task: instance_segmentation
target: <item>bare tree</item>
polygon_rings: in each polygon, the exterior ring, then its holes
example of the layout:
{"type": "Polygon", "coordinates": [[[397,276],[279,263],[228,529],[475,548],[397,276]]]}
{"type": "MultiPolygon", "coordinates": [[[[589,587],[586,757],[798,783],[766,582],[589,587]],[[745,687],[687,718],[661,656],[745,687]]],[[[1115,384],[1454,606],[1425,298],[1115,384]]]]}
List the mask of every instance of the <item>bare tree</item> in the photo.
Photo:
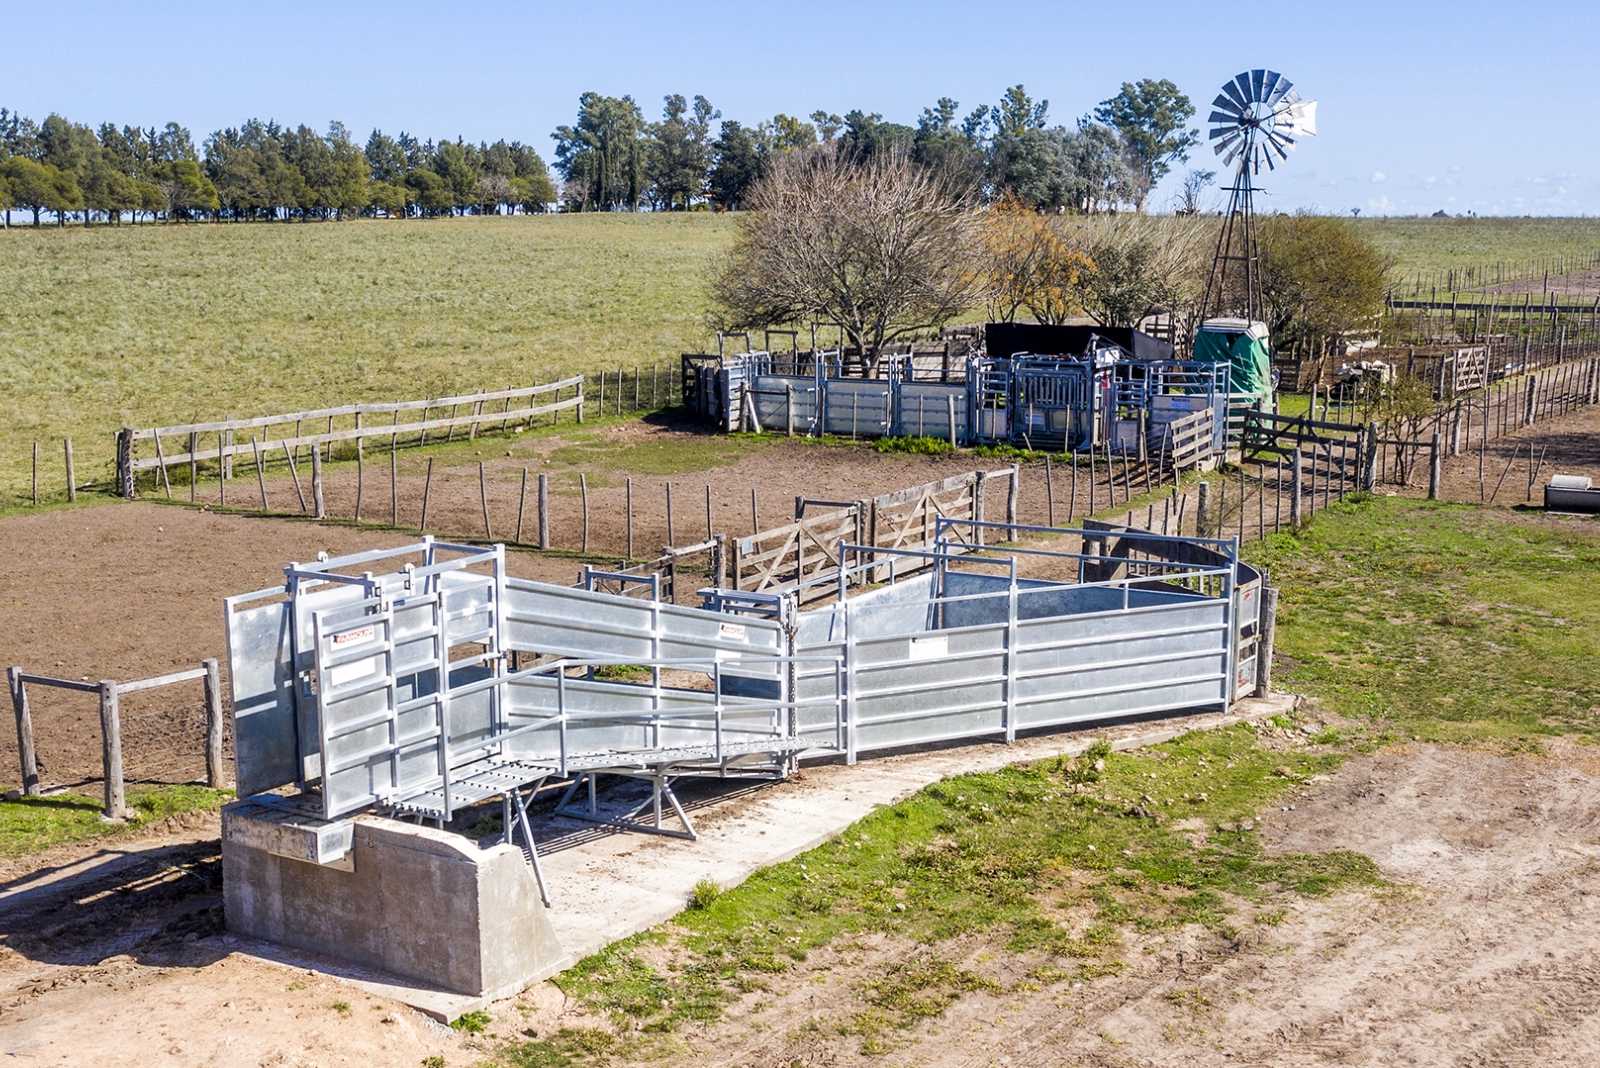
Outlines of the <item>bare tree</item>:
{"type": "Polygon", "coordinates": [[[1179,192],[1176,197],[1175,212],[1180,215],[1197,215],[1202,209],[1202,198],[1205,190],[1215,180],[1216,172],[1208,170],[1190,170],[1185,175],[1179,192]]]}
{"type": "Polygon", "coordinates": [[[1171,216],[1105,215],[1063,221],[1063,236],[1093,264],[1084,274],[1080,286],[1084,310],[1100,324],[1111,326],[1137,326],[1142,319],[1160,309],[1179,310],[1197,302],[1203,290],[1215,220],[1171,216]]]}
{"type": "Polygon", "coordinates": [[[915,165],[901,152],[885,152],[860,163],[827,146],[780,155],[749,197],[733,249],[711,285],[723,327],[748,328],[816,320],[840,322],[849,343],[862,351],[865,372],[874,372],[884,343],[941,325],[982,300],[985,279],[979,270],[980,224],[971,193],[954,190],[945,177],[915,165]]]}

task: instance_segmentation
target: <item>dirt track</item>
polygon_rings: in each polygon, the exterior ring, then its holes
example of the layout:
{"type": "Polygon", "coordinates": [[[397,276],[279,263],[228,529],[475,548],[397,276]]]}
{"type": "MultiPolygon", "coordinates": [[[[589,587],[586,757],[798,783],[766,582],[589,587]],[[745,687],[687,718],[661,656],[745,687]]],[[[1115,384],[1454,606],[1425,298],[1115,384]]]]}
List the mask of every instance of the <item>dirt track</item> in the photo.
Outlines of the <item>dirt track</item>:
{"type": "MultiPolygon", "coordinates": [[[[1018,964],[998,943],[962,942],[940,948],[1002,983],[1004,993],[969,993],[939,1017],[915,1026],[888,1055],[867,1056],[837,1027],[854,1009],[851,976],[915,954],[918,948],[873,941],[814,955],[802,973],[780,976],[693,1043],[706,1063],[733,1065],[1168,1065],[1185,1068],[1231,1065],[1590,1065],[1600,1039],[1600,805],[1600,760],[1587,750],[1558,741],[1549,756],[1505,756],[1419,745],[1353,760],[1329,781],[1308,784],[1263,820],[1263,840],[1275,851],[1354,849],[1374,858],[1393,888],[1296,901],[1277,922],[1245,923],[1232,941],[1187,930],[1136,942],[1125,973],[1081,984],[1019,985],[1018,964]]],[[[219,1063],[251,1065],[413,1064],[436,1052],[454,1066],[479,1061],[485,1046],[331,980],[237,957],[220,928],[215,841],[201,828],[121,847],[135,856],[125,869],[2,912],[0,960],[0,1051],[19,1065],[219,1063]]],[[[493,1010],[495,1035],[506,1038],[580,1022],[547,984],[493,1010]]]]}

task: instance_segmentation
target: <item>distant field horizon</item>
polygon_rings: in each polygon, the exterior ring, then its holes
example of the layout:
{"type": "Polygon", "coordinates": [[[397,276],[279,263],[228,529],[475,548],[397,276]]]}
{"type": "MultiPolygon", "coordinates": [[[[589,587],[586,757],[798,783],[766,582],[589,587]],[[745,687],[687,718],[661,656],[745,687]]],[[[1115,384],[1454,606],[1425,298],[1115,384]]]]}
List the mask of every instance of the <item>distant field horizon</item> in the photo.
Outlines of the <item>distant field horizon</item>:
{"type": "MultiPolygon", "coordinates": [[[[398,399],[541,381],[572,371],[659,363],[709,344],[707,273],[732,243],[737,215],[698,212],[372,220],[314,224],[197,224],[40,228],[16,226],[0,236],[0,369],[13,402],[0,434],[0,508],[26,495],[32,442],[40,441],[45,462],[59,468],[62,436],[73,436],[80,480],[109,480],[115,428],[277,412],[359,400],[398,399]]],[[[1361,219],[1355,223],[1396,259],[1396,275],[1460,266],[1600,251],[1600,218],[1361,219]]],[[[43,481],[59,491],[59,473],[43,481]]]]}

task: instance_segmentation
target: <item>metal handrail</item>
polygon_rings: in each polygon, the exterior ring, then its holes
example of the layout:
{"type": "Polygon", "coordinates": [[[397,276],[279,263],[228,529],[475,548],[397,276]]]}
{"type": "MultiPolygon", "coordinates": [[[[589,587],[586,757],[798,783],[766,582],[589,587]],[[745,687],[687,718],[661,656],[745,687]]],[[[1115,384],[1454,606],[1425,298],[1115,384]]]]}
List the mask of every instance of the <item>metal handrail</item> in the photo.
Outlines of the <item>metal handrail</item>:
{"type": "MultiPolygon", "coordinates": [[[[501,688],[539,676],[556,678],[557,707],[553,714],[518,713],[538,717],[536,722],[496,733],[491,738],[454,751],[447,729],[439,733],[435,747],[440,757],[442,782],[430,781],[419,789],[442,789],[446,814],[451,811],[449,771],[473,760],[486,749],[557,722],[559,740],[557,774],[566,775],[569,760],[577,754],[570,753],[567,732],[571,721],[613,722],[635,720],[644,725],[662,721],[704,721],[707,710],[701,708],[615,713],[586,710],[575,717],[566,707],[567,671],[609,666],[633,666],[657,669],[674,667],[707,669],[714,681],[710,695],[713,738],[712,760],[724,760],[725,711],[750,711],[768,709],[774,712],[790,712],[787,735],[772,734],[772,738],[796,736],[793,712],[804,707],[835,706],[835,739],[843,739],[844,693],[839,671],[842,657],[813,654],[738,657],[734,658],[696,658],[566,657],[503,675],[493,676],[452,689],[445,686],[431,697],[444,701],[491,688],[501,688]],[[746,659],[763,668],[790,663],[822,663],[835,665],[835,694],[831,697],[773,699],[722,694],[721,671],[746,659]]],[[[585,679],[588,685],[636,685],[585,679]]],[[[652,748],[626,751],[632,756],[646,756],[652,748]]]]}

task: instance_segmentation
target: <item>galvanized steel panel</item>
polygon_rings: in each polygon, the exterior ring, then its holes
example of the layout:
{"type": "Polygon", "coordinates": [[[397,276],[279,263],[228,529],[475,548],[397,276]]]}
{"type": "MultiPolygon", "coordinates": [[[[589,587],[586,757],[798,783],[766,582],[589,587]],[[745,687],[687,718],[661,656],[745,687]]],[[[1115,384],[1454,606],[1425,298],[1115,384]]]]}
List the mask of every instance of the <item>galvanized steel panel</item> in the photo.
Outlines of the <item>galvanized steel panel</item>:
{"type": "Polygon", "coordinates": [[[236,792],[242,798],[296,782],[300,778],[289,628],[289,606],[286,600],[235,610],[235,604],[246,598],[228,598],[225,603],[230,680],[233,710],[236,792]]]}

